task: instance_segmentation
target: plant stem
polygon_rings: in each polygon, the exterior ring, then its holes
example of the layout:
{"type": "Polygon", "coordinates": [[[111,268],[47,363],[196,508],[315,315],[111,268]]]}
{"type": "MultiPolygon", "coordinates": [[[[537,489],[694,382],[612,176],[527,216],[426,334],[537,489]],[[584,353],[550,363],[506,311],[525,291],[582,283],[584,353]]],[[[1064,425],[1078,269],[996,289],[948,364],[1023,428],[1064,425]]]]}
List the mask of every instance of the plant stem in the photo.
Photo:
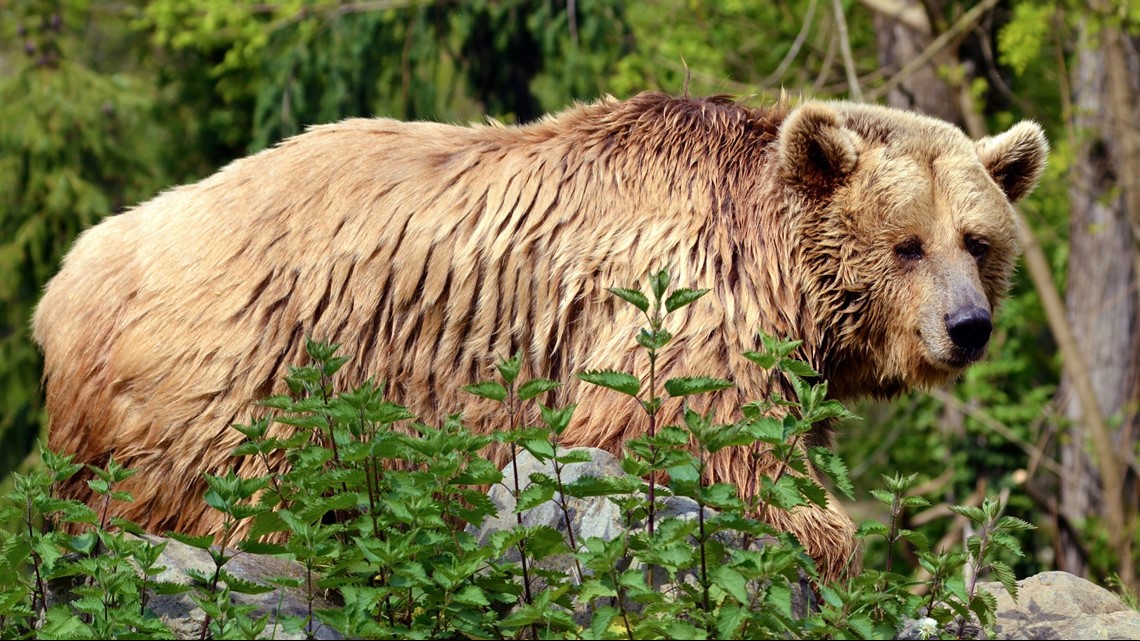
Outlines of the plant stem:
{"type": "Polygon", "coordinates": [[[568,542],[571,549],[574,554],[574,561],[577,574],[578,585],[580,585],[584,579],[584,574],[579,560],[576,554],[578,550],[570,517],[568,501],[565,494],[563,482],[561,476],[562,467],[558,461],[558,437],[556,433],[552,438],[553,464],[554,470],[559,496],[559,505],[562,511],[567,531],[568,542]]]}
{"type": "MultiPolygon", "coordinates": [[[[527,605],[533,604],[533,599],[526,552],[525,537],[517,545],[520,555],[520,563],[523,576],[524,598],[527,605]]],[[[508,390],[507,409],[510,419],[510,432],[514,434],[518,424],[518,408],[513,383],[508,390]]],[[[521,490],[518,469],[517,443],[512,438],[511,445],[511,456],[514,487],[514,498],[517,506],[521,490]]],[[[519,526],[523,526],[522,511],[516,511],[516,521],[519,526]]],[[[533,639],[538,639],[537,628],[533,622],[530,626],[533,639]]]]}
{"type": "Polygon", "coordinates": [[[634,639],[627,611],[625,605],[625,601],[623,592],[616,569],[611,569],[611,580],[613,581],[615,589],[617,593],[617,605],[625,628],[628,641],[633,641],[634,639]]]}
{"type": "MultiPolygon", "coordinates": [[[[709,589],[708,568],[706,556],[706,545],[705,520],[703,496],[705,465],[704,450],[699,448],[698,490],[697,494],[700,560],[701,566],[701,583],[703,590],[703,606],[706,612],[711,614],[709,589]]],[[[698,449],[702,444],[698,443],[698,449]]]]}
{"type": "MultiPolygon", "coordinates": [[[[983,564],[988,545],[988,539],[989,529],[988,524],[982,524],[981,541],[976,559],[970,558],[967,562],[974,565],[973,571],[970,578],[970,584],[967,593],[967,607],[972,603],[976,592],[976,588],[978,580],[978,576],[984,568],[983,564]]],[[[963,617],[960,622],[956,639],[962,639],[963,637],[968,619],[963,617]]]]}
{"type": "MultiPolygon", "coordinates": [[[[647,517],[648,525],[647,530],[651,543],[654,536],[655,530],[656,495],[656,447],[653,441],[656,434],[656,416],[658,409],[656,390],[656,368],[657,352],[656,348],[648,348],[648,354],[650,367],[649,376],[650,400],[649,424],[648,431],[650,442],[649,448],[651,465],[648,484],[648,508],[647,517]]],[[[660,299],[655,304],[653,317],[649,321],[656,341],[663,321],[660,309],[660,299]]],[[[647,584],[650,590],[655,589],[654,568],[653,564],[647,564],[647,584]]]]}
{"type": "MultiPolygon", "coordinates": [[[[39,554],[33,551],[31,555],[36,579],[36,587],[33,597],[32,610],[36,610],[36,600],[39,600],[41,612],[46,612],[46,587],[43,580],[40,567],[42,562],[39,554]]],[[[30,548],[34,542],[33,513],[33,505],[31,496],[27,496],[26,501],[27,516],[25,520],[27,527],[29,536],[28,541],[30,548]]]]}
{"type": "Polygon", "coordinates": [[[894,492],[891,510],[891,521],[890,528],[887,539],[888,541],[888,553],[885,570],[889,573],[891,571],[894,553],[898,535],[898,519],[901,511],[900,498],[898,491],[894,492]]]}

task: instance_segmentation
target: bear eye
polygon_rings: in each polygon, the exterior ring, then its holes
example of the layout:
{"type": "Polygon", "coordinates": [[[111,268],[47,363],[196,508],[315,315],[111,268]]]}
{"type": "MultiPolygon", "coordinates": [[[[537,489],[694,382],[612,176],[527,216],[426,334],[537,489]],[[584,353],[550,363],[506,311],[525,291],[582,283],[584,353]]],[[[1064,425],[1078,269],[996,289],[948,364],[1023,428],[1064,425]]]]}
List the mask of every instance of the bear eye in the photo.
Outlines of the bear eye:
{"type": "Polygon", "coordinates": [[[972,235],[966,235],[964,238],[964,243],[967,250],[972,256],[979,260],[986,256],[990,247],[988,242],[983,238],[972,235]]]}
{"type": "Polygon", "coordinates": [[[895,252],[898,257],[905,261],[912,262],[917,261],[922,259],[924,255],[922,244],[917,238],[912,238],[898,244],[895,248],[895,252]]]}

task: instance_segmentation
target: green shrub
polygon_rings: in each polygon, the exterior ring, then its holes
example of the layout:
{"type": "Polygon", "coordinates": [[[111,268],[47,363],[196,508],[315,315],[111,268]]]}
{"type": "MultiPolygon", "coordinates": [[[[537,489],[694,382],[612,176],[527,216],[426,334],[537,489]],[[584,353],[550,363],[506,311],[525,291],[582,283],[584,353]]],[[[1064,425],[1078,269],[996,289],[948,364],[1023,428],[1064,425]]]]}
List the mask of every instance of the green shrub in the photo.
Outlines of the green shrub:
{"type": "Polygon", "coordinates": [[[131,474],[112,460],[90,485],[103,499],[97,509],[53,497],[53,487],[82,467],[43,449],[44,471],[18,477],[1,518],[22,523],[17,534],[0,534],[0,638],[72,638],[171,637],[171,633],[147,606],[154,595],[189,589],[205,614],[200,637],[249,638],[265,632],[268,618],[251,619],[251,606],[236,606],[231,594],[275,590],[235,577],[225,567],[236,552],[281,555],[298,562],[309,605],[306,616],[277,620],[282,630],[312,634],[323,624],[353,638],[891,638],[908,619],[929,618],[925,633],[961,639],[973,614],[984,625],[992,624],[995,601],[976,587],[977,576],[988,569],[1013,594],[1014,572],[996,554],[1022,552],[1012,533],[1032,526],[1001,514],[1000,504],[951,508],[978,526],[963,552],[930,552],[923,536],[899,527],[903,511],[926,503],[907,494],[916,477],[890,477],[875,497],[890,506],[890,523],[864,522],[857,536],[883,538],[891,551],[884,570],[868,569],[842,582],[821,585],[812,562],[792,536],[774,530],[757,517],[767,511],[826,504],[827,493],[806,474],[809,464],[844,494],[852,494],[844,463],[827,450],[801,447],[800,438],[819,422],[850,417],[808,365],[791,357],[799,342],[762,336],[763,349],[744,356],[790,381],[796,398],[767,398],[745,405],[736,424],[718,424],[688,407],[686,397],[725,390],[732,382],[702,376],[657,382],[656,359],[674,338],[665,326],[669,314],[703,296],[703,290],[668,290],[669,275],[653,273],[649,296],[632,288],[611,291],[643,312],[648,325],[636,338],[646,356],[648,389],[635,372],[583,371],[580,379],[637,398],[651,420],[649,433],[626,444],[622,477],[563,480],[565,467],[587,460],[585,452],[563,448],[560,439],[576,408],[544,406],[536,398],[560,385],[547,379],[519,380],[520,356],[499,360],[498,379],[468,385],[467,392],[501,403],[505,428],[493,436],[472,434],[457,413],[438,426],[419,422],[408,410],[385,399],[383,385],[371,381],[336,394],[336,373],[349,360],[336,345],[307,342],[310,364],[289,369],[289,394],[263,400],[266,416],[235,428],[246,437],[234,456],[258,458],[271,472],[256,478],[207,475],[206,503],[226,517],[220,537],[169,535],[211,554],[214,572],[190,572],[192,588],[154,581],[162,545],[128,535],[139,527],[108,516],[110,501],[131,499],[115,487],[131,474]],[[706,483],[705,461],[721,448],[768,446],[783,463],[777,478],[765,478],[753,496],[741,497],[732,485],[706,483]],[[570,526],[569,499],[605,496],[625,515],[625,531],[612,540],[577,539],[570,526]],[[550,464],[554,474],[507,478],[481,453],[492,441],[550,464]],[[516,525],[480,543],[471,532],[497,511],[483,489],[501,483],[515,500],[516,525]],[[911,592],[918,583],[893,568],[893,550],[911,545],[930,576],[924,597],[911,592]],[[524,526],[522,513],[553,499],[568,529],[524,526]],[[696,519],[660,516],[659,502],[669,495],[690,498],[698,507],[696,519]],[[804,577],[812,579],[816,607],[796,612],[792,598],[804,577]],[[658,426],[656,416],[666,402],[683,403],[683,424],[658,426]],[[323,589],[340,592],[343,608],[315,609],[315,595],[323,589]],[[562,554],[574,561],[567,571],[548,561],[562,554]],[[65,534],[58,525],[85,524],[81,534],[65,534]]]}

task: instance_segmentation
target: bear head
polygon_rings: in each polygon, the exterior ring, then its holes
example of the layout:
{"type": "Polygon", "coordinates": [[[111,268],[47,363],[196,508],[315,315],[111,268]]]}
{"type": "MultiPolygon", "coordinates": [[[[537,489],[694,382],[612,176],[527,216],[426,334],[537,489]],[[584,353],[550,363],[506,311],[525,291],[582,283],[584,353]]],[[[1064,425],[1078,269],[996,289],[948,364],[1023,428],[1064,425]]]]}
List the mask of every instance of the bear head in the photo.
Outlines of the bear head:
{"type": "Polygon", "coordinates": [[[1007,291],[1019,249],[1017,217],[1012,205],[1033,189],[1043,173],[1049,147],[1040,126],[1023,121],[1004,133],[975,142],[949,123],[914,114],[869,105],[808,103],[792,111],[781,126],[776,150],[780,174],[802,205],[793,207],[803,265],[805,304],[825,341],[816,360],[823,365],[823,374],[843,387],[831,391],[839,398],[865,394],[886,397],[910,388],[936,386],[954,377],[987,352],[995,308],[1007,291]]]}

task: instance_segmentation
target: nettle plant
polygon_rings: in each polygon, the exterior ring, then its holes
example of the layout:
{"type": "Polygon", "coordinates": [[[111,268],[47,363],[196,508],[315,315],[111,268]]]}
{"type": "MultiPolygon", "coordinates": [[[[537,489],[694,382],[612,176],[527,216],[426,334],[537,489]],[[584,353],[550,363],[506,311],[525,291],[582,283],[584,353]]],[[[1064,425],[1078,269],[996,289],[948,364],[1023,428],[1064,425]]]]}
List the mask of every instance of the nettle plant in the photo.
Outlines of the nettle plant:
{"type": "Polygon", "coordinates": [[[612,293],[641,310],[647,322],[635,339],[645,355],[645,372],[587,371],[578,378],[628,396],[646,411],[648,434],[627,443],[620,477],[565,479],[566,469],[590,459],[586,451],[567,448],[561,440],[576,407],[548,407],[538,400],[560,384],[544,378],[521,380],[521,354],[499,360],[496,379],[468,385],[467,392],[500,403],[503,425],[494,435],[472,434],[458,413],[432,426],[385,398],[384,385],[374,381],[337,393],[336,374],[349,359],[335,345],[307,342],[310,364],[289,369],[287,394],[263,400],[264,416],[237,428],[246,438],[233,454],[254,459],[271,472],[252,478],[207,475],[206,503],[225,515],[220,536],[169,536],[210,553],[214,571],[190,572],[191,586],[157,582],[162,544],[142,537],[134,524],[109,517],[111,501],[131,499],[115,487],[131,473],[112,461],[90,483],[104,499],[96,509],[52,497],[52,486],[82,469],[67,458],[43,451],[44,470],[18,477],[1,516],[19,527],[0,534],[0,638],[170,637],[172,633],[149,608],[154,597],[185,590],[205,613],[198,638],[249,638],[285,632],[312,636],[324,625],[352,638],[892,638],[907,620],[920,619],[922,635],[961,639],[993,621],[994,597],[977,587],[978,574],[989,570],[1015,595],[1013,572],[997,556],[1022,553],[1012,533],[1032,526],[1001,514],[998,503],[952,509],[978,526],[963,552],[932,552],[923,536],[898,527],[904,511],[926,503],[908,494],[915,477],[885,479],[887,489],[874,495],[890,507],[890,523],[865,522],[857,536],[885,538],[892,553],[884,570],[868,569],[841,582],[821,585],[813,563],[793,538],[763,523],[765,511],[826,504],[827,492],[807,474],[810,466],[847,497],[852,493],[843,462],[826,448],[805,448],[802,437],[818,423],[850,417],[809,365],[792,357],[799,342],[762,336],[762,350],[744,355],[756,365],[788,379],[794,398],[764,398],[740,407],[740,420],[723,425],[689,407],[688,398],[730,388],[732,382],[707,376],[658,380],[657,361],[673,340],[668,316],[705,295],[705,290],[670,289],[667,270],[650,276],[649,292],[614,288],[612,293]],[[769,452],[780,461],[779,473],[744,489],[705,480],[708,457],[729,446],[769,452]],[[622,515],[624,529],[612,539],[584,538],[574,530],[575,500],[610,500],[622,515]],[[299,576],[275,578],[263,586],[231,574],[226,565],[236,554],[273,554],[297,561],[299,576]],[[251,605],[238,605],[232,595],[285,589],[298,587],[309,603],[303,616],[254,616],[251,605]],[[478,541],[475,531],[498,511],[484,490],[499,483],[514,500],[513,524],[478,541]],[[494,442],[515,460],[525,450],[548,469],[520,479],[516,464],[506,476],[482,453],[494,442]],[[931,579],[919,582],[893,568],[894,548],[911,544],[931,579]],[[525,513],[551,501],[559,515],[558,525],[526,525],[525,513]],[[680,517],[661,511],[666,501],[690,501],[695,517],[680,517]],[[667,403],[680,403],[681,424],[658,424],[667,403]],[[336,591],[343,607],[316,608],[318,592],[336,591]]]}

